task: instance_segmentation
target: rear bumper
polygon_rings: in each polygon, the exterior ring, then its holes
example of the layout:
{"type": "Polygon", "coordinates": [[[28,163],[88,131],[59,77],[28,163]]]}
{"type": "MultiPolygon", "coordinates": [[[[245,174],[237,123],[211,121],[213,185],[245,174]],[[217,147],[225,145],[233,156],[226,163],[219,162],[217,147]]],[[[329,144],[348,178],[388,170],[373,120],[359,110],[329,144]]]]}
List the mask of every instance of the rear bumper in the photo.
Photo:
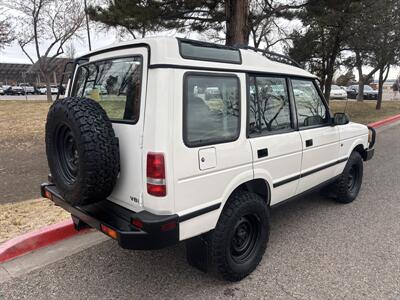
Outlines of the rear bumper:
{"type": "Polygon", "coordinates": [[[79,230],[88,226],[96,229],[106,234],[105,228],[109,228],[116,233],[112,237],[116,240],[122,248],[129,249],[143,250],[158,249],[175,244],[179,242],[179,219],[178,215],[156,215],[146,211],[136,213],[107,200],[102,200],[93,204],[81,206],[74,206],[66,202],[59,193],[54,184],[50,183],[43,183],[41,186],[41,192],[42,196],[51,200],[57,205],[71,213],[76,229],[79,230]]]}

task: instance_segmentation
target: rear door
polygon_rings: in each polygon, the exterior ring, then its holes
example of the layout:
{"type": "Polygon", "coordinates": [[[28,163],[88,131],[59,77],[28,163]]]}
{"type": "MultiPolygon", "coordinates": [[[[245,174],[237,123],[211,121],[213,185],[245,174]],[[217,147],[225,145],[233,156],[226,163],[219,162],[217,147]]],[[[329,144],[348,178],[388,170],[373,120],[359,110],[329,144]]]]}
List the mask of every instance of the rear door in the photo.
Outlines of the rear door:
{"type": "Polygon", "coordinates": [[[120,157],[120,173],[115,187],[109,199],[120,205],[133,210],[140,210],[140,204],[142,200],[142,137],[144,122],[144,113],[147,79],[147,69],[148,53],[146,48],[132,48],[109,52],[89,57],[89,62],[80,65],[76,72],[72,92],[72,96],[88,97],[98,102],[104,108],[113,124],[113,128],[119,141],[120,157]]]}
{"type": "Polygon", "coordinates": [[[271,76],[249,75],[248,80],[248,136],[251,144],[253,155],[253,165],[256,178],[259,175],[267,177],[274,184],[271,188],[271,205],[295,195],[300,175],[302,151],[302,144],[300,134],[295,128],[293,107],[288,90],[287,81],[286,77],[271,76]]]}
{"type": "MultiPolygon", "coordinates": [[[[175,161],[174,172],[176,180],[175,199],[175,205],[176,211],[183,212],[197,210],[210,205],[224,201],[225,193],[244,177],[252,177],[252,159],[250,145],[246,138],[245,122],[246,116],[246,100],[245,75],[225,72],[212,72],[176,71],[182,74],[183,90],[182,101],[175,111],[182,112],[182,121],[177,124],[175,136],[177,140],[174,146],[175,152],[174,157],[175,161]]],[[[208,228],[211,224],[203,223],[192,229],[208,228]]]]}
{"type": "Polygon", "coordinates": [[[313,79],[292,79],[291,83],[297,110],[297,115],[299,131],[301,136],[303,152],[301,172],[301,177],[297,193],[303,192],[335,176],[335,166],[339,163],[338,158],[340,145],[338,128],[331,125],[329,110],[313,79]]]}

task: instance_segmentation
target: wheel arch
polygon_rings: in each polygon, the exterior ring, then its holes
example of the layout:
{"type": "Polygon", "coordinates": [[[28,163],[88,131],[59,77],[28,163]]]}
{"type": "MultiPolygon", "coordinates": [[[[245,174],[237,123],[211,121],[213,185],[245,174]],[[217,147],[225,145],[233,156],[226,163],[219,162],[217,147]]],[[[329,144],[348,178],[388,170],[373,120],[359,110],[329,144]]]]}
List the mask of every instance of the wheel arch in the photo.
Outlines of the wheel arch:
{"type": "Polygon", "coordinates": [[[365,147],[363,143],[359,142],[354,147],[353,145],[352,150],[349,154],[349,158],[353,152],[358,152],[361,156],[364,161],[367,159],[367,152],[365,147]]]}
{"type": "Polygon", "coordinates": [[[270,185],[266,179],[262,178],[253,178],[253,179],[243,182],[238,185],[227,195],[226,199],[222,205],[222,211],[224,207],[225,207],[229,200],[232,194],[243,191],[256,193],[257,194],[264,200],[267,205],[270,205],[271,199],[271,190],[270,185]]]}

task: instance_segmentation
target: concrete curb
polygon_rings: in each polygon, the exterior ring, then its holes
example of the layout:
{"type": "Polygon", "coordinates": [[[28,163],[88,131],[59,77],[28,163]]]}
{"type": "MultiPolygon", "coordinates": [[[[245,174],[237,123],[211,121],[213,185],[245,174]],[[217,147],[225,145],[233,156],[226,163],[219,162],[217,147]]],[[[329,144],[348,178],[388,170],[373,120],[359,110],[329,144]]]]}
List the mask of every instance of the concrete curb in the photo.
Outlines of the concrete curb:
{"type": "MultiPolygon", "coordinates": [[[[68,220],[63,222],[45,227],[35,232],[28,233],[5,242],[0,247],[0,264],[10,260],[38,249],[81,233],[87,232],[87,229],[79,231],[75,230],[72,220],[68,220]]],[[[379,121],[368,124],[370,127],[378,128],[395,122],[400,120],[400,114],[379,121]]]]}
{"type": "Polygon", "coordinates": [[[28,233],[17,237],[7,241],[0,245],[0,263],[8,261],[14,258],[28,253],[32,251],[46,246],[75,235],[81,233],[85,232],[88,230],[76,231],[75,229],[72,220],[68,220],[42,228],[37,231],[28,233]]]}
{"type": "Polygon", "coordinates": [[[395,122],[400,121],[400,114],[394,116],[381,120],[368,124],[368,126],[375,128],[378,128],[383,126],[388,125],[395,122]]]}

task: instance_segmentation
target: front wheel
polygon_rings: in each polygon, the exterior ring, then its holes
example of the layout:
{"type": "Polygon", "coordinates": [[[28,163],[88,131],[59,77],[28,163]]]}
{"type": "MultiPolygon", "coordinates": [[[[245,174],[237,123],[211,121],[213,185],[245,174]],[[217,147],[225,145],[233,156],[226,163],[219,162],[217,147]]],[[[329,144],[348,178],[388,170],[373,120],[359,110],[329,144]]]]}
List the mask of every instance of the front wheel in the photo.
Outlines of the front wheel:
{"type": "Polygon", "coordinates": [[[357,196],[360,190],[362,184],[363,172],[363,161],[361,155],[357,152],[353,152],[350,157],[345,167],[343,172],[340,176],[335,185],[336,195],[335,200],[340,203],[351,203],[357,196]]]}
{"type": "Polygon", "coordinates": [[[259,195],[248,192],[241,192],[232,195],[222,213],[211,238],[211,252],[212,260],[218,270],[226,280],[233,281],[239,281],[251,273],[259,264],[265,251],[269,237],[269,210],[267,204],[259,195]]]}

